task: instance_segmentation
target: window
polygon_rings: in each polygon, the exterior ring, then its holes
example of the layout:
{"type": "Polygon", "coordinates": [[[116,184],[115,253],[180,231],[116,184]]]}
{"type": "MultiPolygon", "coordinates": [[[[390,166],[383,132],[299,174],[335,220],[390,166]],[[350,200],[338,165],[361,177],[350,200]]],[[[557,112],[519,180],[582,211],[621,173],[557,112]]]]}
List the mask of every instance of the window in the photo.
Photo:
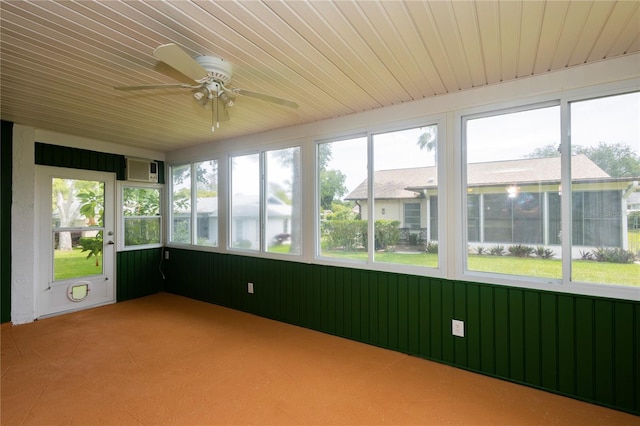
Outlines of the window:
{"type": "Polygon", "coordinates": [[[218,245],[218,165],[217,160],[209,160],[171,167],[171,209],[170,242],[214,247],[218,245]]]}
{"type": "Polygon", "coordinates": [[[319,255],[327,257],[366,261],[368,257],[368,249],[367,234],[368,230],[367,179],[367,137],[358,137],[350,139],[319,143],[317,147],[317,169],[319,186],[318,191],[320,211],[319,233],[320,237],[319,255]]]}
{"type": "Polygon", "coordinates": [[[376,205],[374,226],[376,238],[374,261],[379,262],[434,267],[438,266],[437,241],[437,201],[438,183],[437,150],[438,134],[436,125],[431,125],[375,134],[372,137],[374,163],[373,186],[373,201],[376,205]],[[386,206],[386,214],[380,214],[380,206],[386,206]],[[398,227],[397,237],[391,233],[398,227]]]}
{"type": "Polygon", "coordinates": [[[421,227],[421,203],[404,203],[404,218],[403,222],[404,228],[407,228],[411,230],[419,230],[421,227]]]}
{"type": "Polygon", "coordinates": [[[581,282],[640,286],[640,265],[634,264],[635,256],[640,255],[640,228],[637,220],[640,216],[640,210],[632,208],[630,201],[640,198],[638,183],[640,179],[640,92],[573,102],[569,103],[571,122],[571,145],[572,165],[571,169],[572,263],[572,280],[581,282]],[[581,167],[588,162],[592,170],[588,176],[580,173],[581,167]]]}
{"type": "Polygon", "coordinates": [[[207,160],[209,161],[198,162],[194,164],[196,176],[195,210],[197,227],[195,245],[218,246],[218,169],[216,160],[207,160]]]}
{"type": "Polygon", "coordinates": [[[301,208],[300,175],[300,147],[290,148],[266,152],[266,195],[265,218],[265,246],[269,252],[299,254],[301,250],[301,208]]]}
{"type": "Polygon", "coordinates": [[[191,243],[191,184],[191,164],[171,167],[171,184],[171,213],[170,242],[187,244],[191,243]]]}
{"type": "Polygon", "coordinates": [[[261,219],[260,210],[260,154],[252,154],[241,156],[231,157],[231,223],[230,246],[237,249],[252,250],[260,251],[260,223],[261,219]]]}
{"type": "Polygon", "coordinates": [[[300,147],[288,148],[247,155],[235,156],[231,158],[231,212],[230,247],[235,249],[261,251],[283,254],[301,254],[301,202],[300,179],[300,147]],[[265,176],[263,183],[260,176],[265,176]]]}
{"type": "Polygon", "coordinates": [[[466,205],[466,224],[467,270],[500,274],[513,274],[558,281],[633,286],[640,286],[640,267],[635,262],[640,251],[640,213],[634,200],[640,199],[638,184],[640,177],[640,94],[636,92],[593,99],[584,99],[553,105],[548,104],[463,118],[463,132],[466,143],[466,180],[463,192],[466,205]],[[560,117],[567,117],[568,143],[561,144],[560,117]]]}
{"type": "Polygon", "coordinates": [[[560,141],[560,106],[556,104],[535,106],[528,109],[499,112],[494,115],[481,115],[464,118],[463,122],[466,139],[466,187],[464,191],[466,208],[466,223],[467,269],[473,271],[524,275],[543,278],[560,279],[562,274],[561,247],[557,245],[557,215],[557,207],[550,209],[549,197],[558,193],[561,182],[560,141]]]}
{"type": "Polygon", "coordinates": [[[319,254],[326,257],[391,264],[438,267],[437,246],[438,225],[437,202],[438,185],[437,152],[437,125],[432,125],[372,134],[365,137],[318,143],[318,170],[320,218],[319,229],[320,241],[319,254]],[[373,159],[371,171],[367,170],[367,159],[370,155],[373,159]]]}
{"type": "Polygon", "coordinates": [[[123,234],[124,248],[139,248],[142,246],[160,246],[162,241],[161,191],[160,187],[154,186],[150,187],[146,186],[131,186],[127,184],[122,186],[122,208],[123,234]]]}

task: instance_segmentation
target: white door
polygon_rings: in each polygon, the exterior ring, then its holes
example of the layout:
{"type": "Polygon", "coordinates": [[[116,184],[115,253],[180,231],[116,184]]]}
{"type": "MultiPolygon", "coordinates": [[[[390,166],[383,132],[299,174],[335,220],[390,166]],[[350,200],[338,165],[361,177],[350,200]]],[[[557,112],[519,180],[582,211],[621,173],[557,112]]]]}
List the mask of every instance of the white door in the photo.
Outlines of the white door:
{"type": "Polygon", "coordinates": [[[39,317],[84,309],[115,302],[114,258],[115,254],[114,199],[115,174],[109,173],[41,166],[37,166],[37,198],[36,211],[38,224],[37,259],[38,268],[36,281],[37,309],[39,317]]]}

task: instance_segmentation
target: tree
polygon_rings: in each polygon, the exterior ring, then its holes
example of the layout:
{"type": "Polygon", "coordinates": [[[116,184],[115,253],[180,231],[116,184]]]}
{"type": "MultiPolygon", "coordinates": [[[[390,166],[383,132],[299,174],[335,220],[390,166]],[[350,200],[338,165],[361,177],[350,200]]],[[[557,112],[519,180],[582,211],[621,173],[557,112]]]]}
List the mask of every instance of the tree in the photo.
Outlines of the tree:
{"type": "Polygon", "coordinates": [[[437,126],[428,126],[425,130],[419,137],[417,143],[420,149],[425,149],[429,152],[434,151],[434,164],[437,163],[437,126]]]}
{"type": "Polygon", "coordinates": [[[332,143],[325,143],[318,145],[318,159],[320,186],[320,201],[322,210],[331,210],[334,199],[342,197],[347,191],[345,184],[346,178],[345,174],[338,170],[328,170],[327,168],[332,157],[332,143]]]}
{"type": "MultiPolygon", "coordinates": [[[[97,184],[97,188],[88,188],[76,195],[77,200],[82,203],[78,211],[86,218],[88,226],[101,226],[104,210],[104,190],[97,184]]],[[[94,237],[84,237],[79,239],[79,244],[83,252],[88,251],[87,259],[94,255],[96,259],[96,267],[99,267],[99,256],[103,250],[103,239],[102,232],[100,229],[94,237]]]]}
{"type": "Polygon", "coordinates": [[[331,210],[334,199],[342,197],[347,191],[345,184],[346,176],[345,174],[338,170],[326,170],[320,172],[320,180],[321,184],[320,193],[320,202],[323,210],[331,210]]]}
{"type": "MultiPolygon", "coordinates": [[[[596,146],[585,147],[578,145],[574,146],[572,150],[572,155],[584,154],[611,177],[636,177],[640,176],[640,155],[634,151],[631,147],[622,143],[610,144],[601,142],[596,146]]],[[[551,144],[536,149],[526,156],[526,158],[548,158],[560,156],[559,148],[551,144]]]]}
{"type": "Polygon", "coordinates": [[[608,174],[612,177],[636,177],[640,176],[640,156],[630,147],[622,143],[612,144],[607,144],[601,141],[596,147],[589,147],[575,146],[575,154],[584,154],[608,174]]]}
{"type": "Polygon", "coordinates": [[[560,157],[560,147],[553,144],[549,144],[535,149],[530,153],[525,156],[525,158],[535,159],[538,158],[547,158],[560,157]]]}
{"type": "MultiPolygon", "coordinates": [[[[88,220],[88,225],[91,226],[97,214],[102,215],[97,211],[92,211],[89,207],[85,207],[86,211],[83,213],[76,202],[86,203],[83,199],[79,198],[79,194],[88,194],[93,193],[94,199],[105,191],[100,182],[70,179],[52,178],[52,210],[57,216],[59,220],[58,227],[73,227],[75,221],[83,214],[88,220]]],[[[58,250],[72,250],[71,232],[58,232],[58,250]]]]}

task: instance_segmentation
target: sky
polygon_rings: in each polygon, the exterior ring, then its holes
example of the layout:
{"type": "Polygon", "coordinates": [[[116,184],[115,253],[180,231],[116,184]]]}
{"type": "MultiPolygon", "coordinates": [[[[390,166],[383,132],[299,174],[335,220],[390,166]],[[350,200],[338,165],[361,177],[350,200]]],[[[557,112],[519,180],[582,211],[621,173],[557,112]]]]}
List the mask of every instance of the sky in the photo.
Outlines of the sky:
{"type": "MultiPolygon", "coordinates": [[[[521,112],[468,120],[467,162],[471,163],[524,158],[535,149],[551,144],[560,145],[560,106],[554,106],[521,112]]],[[[572,132],[572,145],[593,146],[601,142],[614,144],[623,143],[631,147],[640,156],[640,93],[629,94],[572,103],[571,108],[572,132]]],[[[405,131],[375,136],[374,140],[388,147],[402,147],[402,149],[386,149],[382,155],[378,155],[374,144],[376,170],[416,167],[432,165],[434,153],[418,149],[417,142],[423,129],[417,128],[405,131]]],[[[366,152],[365,137],[358,140],[342,141],[333,144],[333,159],[328,168],[339,169],[347,174],[346,186],[351,191],[366,178],[366,152]]]]}

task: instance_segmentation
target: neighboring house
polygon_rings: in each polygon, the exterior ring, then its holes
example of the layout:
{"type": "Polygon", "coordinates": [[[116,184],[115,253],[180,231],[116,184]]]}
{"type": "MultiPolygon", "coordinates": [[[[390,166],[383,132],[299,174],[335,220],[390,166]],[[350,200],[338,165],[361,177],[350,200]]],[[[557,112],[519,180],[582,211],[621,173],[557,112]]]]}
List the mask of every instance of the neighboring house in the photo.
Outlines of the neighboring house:
{"type": "Polygon", "coordinates": [[[627,199],[627,212],[639,212],[640,210],[640,191],[639,193],[637,188],[635,191],[631,193],[627,199]]]}
{"type": "MultiPolygon", "coordinates": [[[[235,195],[232,199],[233,208],[232,235],[236,236],[235,240],[230,242],[231,247],[258,249],[259,245],[259,235],[260,212],[258,196],[235,195]]],[[[282,235],[290,233],[292,206],[273,196],[269,196],[267,200],[265,236],[268,246],[279,236],[278,241],[282,240],[282,235]]],[[[200,244],[208,245],[202,241],[218,242],[218,197],[202,197],[197,199],[197,237],[200,244]]],[[[180,229],[179,223],[188,224],[190,220],[190,211],[183,210],[173,214],[174,229],[180,229]]],[[[181,228],[188,229],[188,225],[181,228]]]]}
{"type": "MultiPolygon", "coordinates": [[[[560,157],[553,158],[527,159],[467,164],[467,240],[471,245],[492,244],[519,244],[557,246],[561,244],[560,215],[561,190],[560,157]]],[[[612,178],[584,155],[572,156],[573,206],[573,245],[583,247],[621,247],[626,249],[628,245],[627,222],[628,198],[637,194],[637,178],[612,178]]],[[[428,167],[375,171],[374,178],[375,219],[400,220],[402,230],[419,234],[423,241],[437,240],[437,195],[438,185],[437,166],[428,167]]],[[[361,216],[364,220],[370,216],[367,200],[367,181],[365,180],[344,199],[356,202],[359,207],[361,216]]]]}

